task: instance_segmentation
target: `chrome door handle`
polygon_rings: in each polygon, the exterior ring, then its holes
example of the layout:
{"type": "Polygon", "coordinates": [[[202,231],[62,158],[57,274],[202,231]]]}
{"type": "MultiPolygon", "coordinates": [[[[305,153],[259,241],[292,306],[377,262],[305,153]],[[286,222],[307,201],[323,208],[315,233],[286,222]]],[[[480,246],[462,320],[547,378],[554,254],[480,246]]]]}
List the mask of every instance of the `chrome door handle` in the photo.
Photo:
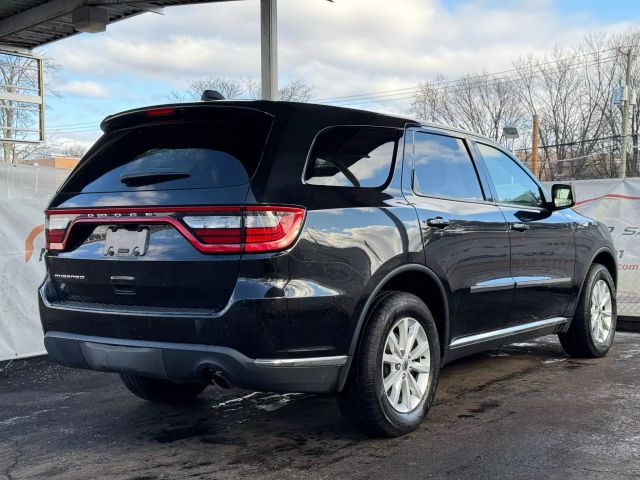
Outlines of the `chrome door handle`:
{"type": "Polygon", "coordinates": [[[510,228],[515,231],[523,232],[527,230],[529,230],[530,226],[525,223],[511,223],[510,228]]]}
{"type": "Polygon", "coordinates": [[[450,225],[450,221],[441,217],[434,217],[436,218],[431,218],[426,221],[427,226],[436,228],[443,229],[450,225]]]}

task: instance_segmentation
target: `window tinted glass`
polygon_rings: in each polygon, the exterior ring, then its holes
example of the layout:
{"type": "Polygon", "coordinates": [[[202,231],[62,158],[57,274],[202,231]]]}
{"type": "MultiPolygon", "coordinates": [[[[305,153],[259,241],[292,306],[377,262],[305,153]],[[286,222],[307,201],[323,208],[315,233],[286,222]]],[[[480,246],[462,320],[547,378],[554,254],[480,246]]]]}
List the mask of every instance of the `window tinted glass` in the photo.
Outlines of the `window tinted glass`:
{"type": "Polygon", "coordinates": [[[74,173],[63,189],[68,192],[81,192],[85,193],[126,191],[224,187],[242,184],[249,181],[259,162],[268,134],[270,122],[264,124],[247,122],[240,127],[230,122],[171,124],[146,126],[106,135],[101,141],[106,147],[87,160],[86,165],[74,173]]]}
{"type": "Polygon", "coordinates": [[[495,187],[499,202],[513,204],[528,206],[542,206],[544,202],[539,187],[523,169],[509,157],[497,149],[487,145],[477,143],[495,187]]]}
{"type": "Polygon", "coordinates": [[[398,130],[382,127],[338,126],[323,130],[317,137],[311,152],[305,176],[307,183],[318,185],[349,187],[379,187],[385,184],[389,176],[399,135],[398,130]]]}
{"type": "Polygon", "coordinates": [[[414,190],[420,194],[465,199],[477,199],[482,200],[483,196],[476,172],[463,140],[442,135],[416,132],[414,139],[414,190]]]}

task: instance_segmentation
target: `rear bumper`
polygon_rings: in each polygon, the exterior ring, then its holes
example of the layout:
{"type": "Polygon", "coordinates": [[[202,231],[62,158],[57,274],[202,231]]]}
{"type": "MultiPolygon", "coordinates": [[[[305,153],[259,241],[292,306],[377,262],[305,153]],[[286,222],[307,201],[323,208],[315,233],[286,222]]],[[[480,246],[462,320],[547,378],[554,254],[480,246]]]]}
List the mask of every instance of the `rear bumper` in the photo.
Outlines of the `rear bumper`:
{"type": "Polygon", "coordinates": [[[212,374],[216,373],[235,386],[251,390],[281,392],[314,392],[329,393],[337,391],[341,371],[348,366],[348,356],[275,359],[252,359],[231,348],[206,345],[158,342],[97,337],[50,331],[45,334],[45,346],[50,356],[60,364],[71,367],[118,373],[129,373],[181,382],[192,382],[209,383],[212,374]]]}

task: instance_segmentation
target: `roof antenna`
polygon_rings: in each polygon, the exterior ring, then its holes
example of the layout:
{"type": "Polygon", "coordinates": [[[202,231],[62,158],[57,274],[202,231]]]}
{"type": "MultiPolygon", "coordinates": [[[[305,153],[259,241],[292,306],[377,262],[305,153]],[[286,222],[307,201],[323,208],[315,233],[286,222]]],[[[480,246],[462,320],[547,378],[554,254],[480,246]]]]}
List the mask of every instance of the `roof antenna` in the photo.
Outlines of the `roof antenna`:
{"type": "Polygon", "coordinates": [[[206,90],[202,93],[201,100],[204,101],[211,101],[224,100],[225,98],[220,92],[213,90],[206,90]]]}

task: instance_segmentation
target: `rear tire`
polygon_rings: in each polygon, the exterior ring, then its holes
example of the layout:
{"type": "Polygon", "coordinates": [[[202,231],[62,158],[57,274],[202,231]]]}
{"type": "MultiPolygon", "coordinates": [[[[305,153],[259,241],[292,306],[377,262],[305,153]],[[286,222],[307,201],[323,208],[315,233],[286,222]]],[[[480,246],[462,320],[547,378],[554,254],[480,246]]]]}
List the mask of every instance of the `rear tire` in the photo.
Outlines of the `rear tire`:
{"type": "Polygon", "coordinates": [[[344,416],[358,429],[375,436],[400,436],[417,428],[427,414],[436,392],[440,368],[440,344],[433,316],[424,302],[412,294],[396,292],[385,292],[377,298],[371,311],[356,355],[353,360],[347,383],[338,398],[339,407],[344,416]],[[385,389],[385,383],[390,387],[385,389]]]}
{"type": "Polygon", "coordinates": [[[159,379],[130,374],[120,374],[121,380],[130,392],[138,397],[148,401],[159,403],[174,404],[187,403],[192,401],[208,386],[204,384],[192,383],[177,383],[166,380],[159,379]]]}
{"type": "Polygon", "coordinates": [[[574,357],[597,358],[602,357],[607,354],[613,342],[617,321],[617,310],[615,285],[611,276],[606,268],[600,264],[593,264],[588,271],[575,314],[568,331],[559,334],[560,342],[566,353],[574,357]]]}

